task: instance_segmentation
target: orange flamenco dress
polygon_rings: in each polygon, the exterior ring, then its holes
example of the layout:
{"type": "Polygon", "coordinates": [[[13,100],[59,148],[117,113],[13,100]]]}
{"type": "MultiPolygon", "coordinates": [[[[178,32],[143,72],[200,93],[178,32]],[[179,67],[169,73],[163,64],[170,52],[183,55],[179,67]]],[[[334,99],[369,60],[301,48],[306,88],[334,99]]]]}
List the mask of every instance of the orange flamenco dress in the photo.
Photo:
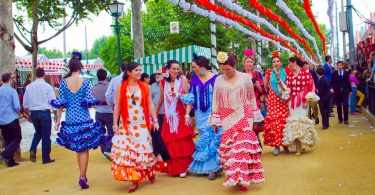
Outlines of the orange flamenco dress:
{"type": "Polygon", "coordinates": [[[142,89],[133,94],[126,91],[127,82],[124,82],[121,86],[121,94],[127,94],[120,98],[121,115],[119,129],[112,139],[113,146],[111,152],[111,158],[113,159],[111,168],[114,179],[121,181],[136,182],[141,182],[145,180],[149,177],[151,181],[156,175],[156,171],[160,169],[159,163],[153,153],[153,149],[151,140],[151,136],[149,131],[150,127],[149,116],[147,109],[147,96],[149,95],[148,86],[144,86],[143,83],[138,83],[142,89]]]}

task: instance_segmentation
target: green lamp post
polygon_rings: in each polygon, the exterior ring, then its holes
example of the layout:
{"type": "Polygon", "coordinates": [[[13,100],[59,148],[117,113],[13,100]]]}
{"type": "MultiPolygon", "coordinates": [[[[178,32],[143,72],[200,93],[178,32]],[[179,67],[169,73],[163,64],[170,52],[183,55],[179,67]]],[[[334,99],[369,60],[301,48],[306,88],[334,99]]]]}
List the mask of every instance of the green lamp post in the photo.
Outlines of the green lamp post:
{"type": "Polygon", "coordinates": [[[120,25],[118,21],[119,19],[122,15],[124,4],[125,3],[121,3],[116,0],[115,0],[110,4],[109,5],[109,10],[111,14],[115,19],[115,25],[111,25],[111,27],[114,27],[116,32],[117,38],[118,56],[118,64],[120,67],[122,63],[121,56],[120,38],[120,25]]]}

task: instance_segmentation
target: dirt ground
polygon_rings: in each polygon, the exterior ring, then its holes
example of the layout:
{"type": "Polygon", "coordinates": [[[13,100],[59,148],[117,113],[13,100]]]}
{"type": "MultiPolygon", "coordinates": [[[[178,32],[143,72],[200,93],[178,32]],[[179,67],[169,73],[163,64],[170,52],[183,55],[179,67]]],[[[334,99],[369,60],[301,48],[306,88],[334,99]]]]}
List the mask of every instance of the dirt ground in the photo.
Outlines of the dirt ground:
{"type": "MultiPolygon", "coordinates": [[[[272,156],[272,148],[265,147],[262,158],[265,170],[266,183],[250,186],[247,194],[270,194],[274,195],[285,194],[375,194],[375,129],[362,114],[350,118],[350,126],[339,125],[336,118],[331,118],[329,130],[322,131],[319,124],[317,127],[320,138],[320,142],[315,150],[308,150],[300,156],[295,156],[294,153],[272,156]]],[[[28,153],[23,154],[23,160],[19,166],[12,168],[7,168],[0,164],[0,195],[31,194],[126,194],[129,184],[116,181],[111,177],[110,162],[102,157],[98,150],[91,152],[88,174],[90,189],[82,191],[78,185],[78,167],[76,161],[76,154],[56,145],[52,149],[52,157],[57,160],[54,164],[42,165],[39,151],[37,163],[28,162],[28,153]]],[[[170,177],[164,174],[158,174],[154,186],[145,181],[134,194],[145,194],[182,195],[187,194],[194,195],[217,194],[244,194],[232,189],[228,189],[222,186],[224,175],[211,182],[205,176],[195,176],[189,175],[186,179],[170,177]]]]}

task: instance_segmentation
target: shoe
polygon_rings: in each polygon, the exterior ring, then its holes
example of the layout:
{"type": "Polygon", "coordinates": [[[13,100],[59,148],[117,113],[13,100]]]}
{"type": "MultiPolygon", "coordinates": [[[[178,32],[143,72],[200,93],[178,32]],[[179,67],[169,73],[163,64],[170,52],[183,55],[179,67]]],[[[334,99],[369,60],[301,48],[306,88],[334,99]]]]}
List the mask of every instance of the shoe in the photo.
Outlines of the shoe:
{"type": "Polygon", "coordinates": [[[316,118],[315,120],[315,124],[319,124],[319,118],[316,118]]]}
{"type": "Polygon", "coordinates": [[[345,126],[346,125],[349,125],[349,122],[348,121],[344,121],[345,126]]]}
{"type": "Polygon", "coordinates": [[[276,146],[273,152],[273,155],[276,156],[278,156],[280,151],[278,150],[281,150],[277,147],[276,146]]]}
{"type": "Polygon", "coordinates": [[[20,164],[16,162],[12,159],[4,159],[4,161],[6,165],[6,166],[10,168],[10,167],[14,167],[19,165],[20,164]]]}
{"type": "Polygon", "coordinates": [[[139,182],[134,182],[132,186],[130,188],[129,186],[128,193],[130,193],[135,192],[137,189],[139,184],[137,183],[139,182]]]}
{"type": "Polygon", "coordinates": [[[298,150],[295,155],[298,156],[302,155],[301,154],[300,150],[299,152],[298,150]]]}
{"type": "Polygon", "coordinates": [[[246,186],[238,185],[239,189],[239,191],[243,192],[247,192],[248,190],[246,186]]]}
{"type": "Polygon", "coordinates": [[[351,115],[359,115],[361,113],[356,112],[352,112],[351,115]]]}
{"type": "Polygon", "coordinates": [[[285,153],[289,153],[289,151],[288,147],[283,146],[283,152],[285,153]]]}
{"type": "Polygon", "coordinates": [[[55,162],[55,159],[50,159],[42,162],[44,163],[42,164],[47,164],[55,162]]]}
{"type": "Polygon", "coordinates": [[[322,127],[322,130],[326,130],[330,127],[322,127]]]}
{"type": "Polygon", "coordinates": [[[339,124],[342,124],[343,122],[344,121],[339,121],[339,124]]]}
{"type": "Polygon", "coordinates": [[[30,154],[30,161],[34,162],[35,164],[36,160],[36,151],[31,151],[29,152],[30,154]]]}
{"type": "Polygon", "coordinates": [[[216,173],[215,172],[211,172],[210,174],[209,172],[208,179],[211,180],[215,180],[216,178],[216,173]]]}
{"type": "Polygon", "coordinates": [[[104,151],[103,156],[110,161],[112,161],[111,156],[110,158],[111,153],[109,152],[105,152],[104,151]]]}
{"type": "Polygon", "coordinates": [[[79,182],[78,182],[82,190],[83,189],[88,189],[89,187],[89,186],[85,180],[86,180],[88,179],[86,177],[84,181],[83,179],[79,179],[79,182]]]}
{"type": "Polygon", "coordinates": [[[184,178],[188,177],[187,176],[187,173],[185,171],[183,174],[182,172],[179,176],[179,177],[184,178]]]}
{"type": "Polygon", "coordinates": [[[150,183],[151,181],[151,184],[154,184],[155,182],[155,175],[154,175],[150,177],[149,178],[150,183]]]}
{"type": "Polygon", "coordinates": [[[330,112],[329,117],[335,117],[335,116],[332,112],[331,114],[330,112]]]}

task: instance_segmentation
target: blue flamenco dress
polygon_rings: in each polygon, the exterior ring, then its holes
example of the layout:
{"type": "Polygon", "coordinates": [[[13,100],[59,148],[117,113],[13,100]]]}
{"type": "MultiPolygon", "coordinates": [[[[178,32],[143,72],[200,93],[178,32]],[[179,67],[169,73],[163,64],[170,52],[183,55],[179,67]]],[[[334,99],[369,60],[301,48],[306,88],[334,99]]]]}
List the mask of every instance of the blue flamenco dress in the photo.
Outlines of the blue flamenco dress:
{"type": "Polygon", "coordinates": [[[95,149],[104,142],[105,129],[98,123],[93,121],[90,117],[88,108],[100,104],[100,101],[95,100],[91,93],[91,85],[88,80],[84,80],[81,87],[78,91],[74,93],[69,90],[66,83],[66,79],[64,79],[60,82],[60,86],[59,97],[55,100],[51,100],[51,105],[56,108],[65,107],[66,109],[66,121],[62,121],[60,132],[56,134],[58,135],[57,142],[58,144],[70,150],[77,152],[81,152],[90,149],[95,149]]]}
{"type": "Polygon", "coordinates": [[[185,104],[192,104],[194,108],[196,123],[199,133],[199,139],[195,143],[196,150],[193,155],[193,161],[188,168],[191,173],[200,174],[206,174],[220,170],[220,163],[218,157],[218,152],[217,150],[220,144],[220,140],[222,132],[222,128],[218,128],[218,132],[215,134],[213,127],[208,125],[208,120],[209,116],[212,112],[212,102],[215,79],[218,77],[215,75],[210,79],[204,83],[195,75],[194,75],[191,82],[190,88],[190,92],[180,98],[185,104]]]}

